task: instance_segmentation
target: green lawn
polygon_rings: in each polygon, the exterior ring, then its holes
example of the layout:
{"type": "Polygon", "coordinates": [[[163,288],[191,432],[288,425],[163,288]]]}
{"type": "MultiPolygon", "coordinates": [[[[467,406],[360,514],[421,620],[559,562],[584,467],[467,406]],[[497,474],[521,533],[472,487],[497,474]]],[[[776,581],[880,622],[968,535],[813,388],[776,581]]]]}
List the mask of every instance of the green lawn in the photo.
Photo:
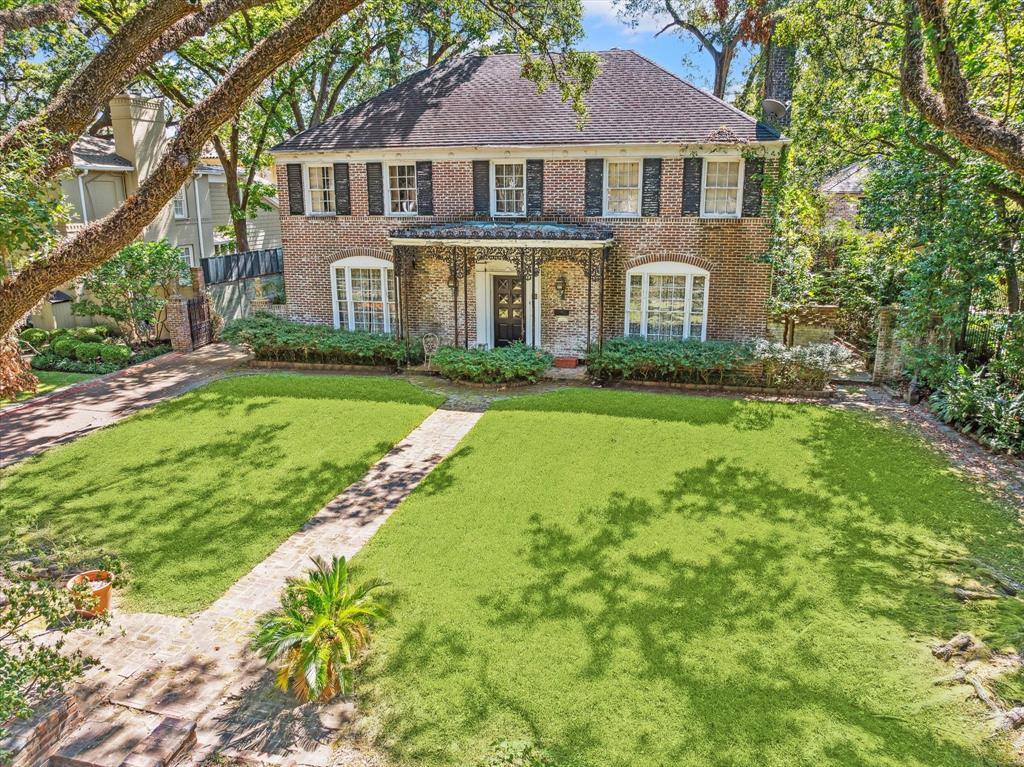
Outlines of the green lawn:
{"type": "Polygon", "coordinates": [[[19,525],[32,518],[58,541],[78,535],[85,551],[104,549],[120,554],[131,572],[126,604],[129,608],[183,615],[207,606],[342,489],[363,475],[370,465],[428,415],[441,399],[403,381],[376,377],[325,377],[259,374],[220,381],[143,412],[123,422],[55,449],[0,476],[0,525],[19,525]]]}
{"type": "Polygon", "coordinates": [[[92,374],[45,371],[32,371],[39,380],[41,384],[35,392],[24,392],[15,397],[14,400],[6,399],[0,399],[0,407],[9,404],[13,401],[21,401],[45,394],[62,387],[96,377],[92,374]]]}
{"type": "Polygon", "coordinates": [[[997,647],[1024,646],[1024,602],[1007,599],[961,606],[945,584],[957,569],[941,561],[970,553],[1024,578],[1024,533],[1008,510],[989,503],[916,439],[866,416],[820,407],[575,389],[499,402],[355,559],[359,576],[380,575],[392,581],[393,618],[376,632],[373,654],[362,676],[362,705],[372,728],[403,765],[476,765],[494,740],[530,737],[575,767],[781,767],[835,765],[854,767],[956,767],[1010,764],[1006,743],[987,739],[986,711],[962,686],[936,686],[933,681],[951,671],[929,655],[930,642],[969,629],[997,647]]]}

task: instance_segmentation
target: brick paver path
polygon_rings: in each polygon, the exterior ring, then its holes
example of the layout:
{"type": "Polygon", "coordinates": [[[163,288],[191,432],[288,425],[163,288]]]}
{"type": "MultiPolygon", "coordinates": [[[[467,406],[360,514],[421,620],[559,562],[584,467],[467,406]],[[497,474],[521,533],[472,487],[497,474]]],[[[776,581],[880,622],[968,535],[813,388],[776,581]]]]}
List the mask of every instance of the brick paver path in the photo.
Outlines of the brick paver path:
{"type": "Polygon", "coordinates": [[[102,427],[112,424],[137,411],[207,383],[246,361],[249,355],[242,350],[223,344],[212,344],[188,354],[172,352],[145,363],[0,410],[0,466],[5,466],[36,454],[54,445],[64,443],[102,427]]]}
{"type": "Polygon", "coordinates": [[[434,412],[355,483],[342,492],[206,610],[189,619],[140,614],[116,616],[112,627],[99,636],[92,632],[81,632],[68,643],[100,659],[113,686],[103,693],[112,703],[144,715],[154,713],[198,721],[197,737],[200,745],[192,763],[198,764],[206,753],[217,750],[284,757],[299,765],[326,765],[336,758],[331,746],[350,713],[344,703],[329,709],[297,705],[293,698],[273,689],[271,672],[247,647],[258,615],[278,605],[281,588],[288,577],[300,575],[310,567],[310,557],[354,556],[414,487],[451,451],[481,417],[482,413],[443,409],[434,412]]]}

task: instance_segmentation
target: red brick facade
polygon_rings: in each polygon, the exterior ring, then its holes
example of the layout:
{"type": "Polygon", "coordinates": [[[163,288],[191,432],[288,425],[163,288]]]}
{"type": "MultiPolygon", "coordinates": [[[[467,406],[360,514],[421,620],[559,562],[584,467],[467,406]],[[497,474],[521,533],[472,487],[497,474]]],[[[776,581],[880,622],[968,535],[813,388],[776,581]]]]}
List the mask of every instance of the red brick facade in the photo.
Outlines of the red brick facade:
{"type": "MultiPolygon", "coordinates": [[[[709,270],[708,339],[740,339],[765,336],[771,269],[758,258],[767,250],[769,236],[768,193],[771,186],[766,180],[763,216],[738,219],[705,219],[682,215],[683,159],[678,157],[663,159],[660,194],[660,215],[633,219],[584,217],[584,159],[544,160],[543,219],[562,222],[598,224],[614,232],[604,289],[604,336],[623,335],[626,269],[654,261],[673,261],[693,264],[709,270]]],[[[349,162],[352,215],[319,217],[288,214],[288,205],[281,205],[287,314],[296,320],[323,323],[334,322],[329,265],[340,258],[361,253],[357,248],[372,248],[377,255],[389,255],[388,230],[399,227],[474,218],[472,164],[469,160],[434,161],[432,171],[435,216],[397,217],[368,215],[366,165],[362,162],[349,162]]],[[[539,283],[540,343],[557,355],[582,355],[586,347],[587,278],[577,263],[548,259],[541,267],[539,283]],[[559,296],[555,286],[564,274],[565,298],[559,296]]],[[[420,258],[403,290],[410,334],[433,332],[449,343],[454,337],[454,308],[447,268],[440,260],[420,258]]],[[[468,286],[459,282],[459,339],[464,340],[463,306],[468,305],[469,344],[477,344],[476,297],[478,278],[471,276],[468,286]]],[[[597,339],[599,284],[592,284],[592,341],[597,339]]],[[[288,200],[287,178],[283,162],[277,169],[280,200],[288,200]]],[[[777,172],[775,161],[768,160],[765,176],[777,172]]]]}

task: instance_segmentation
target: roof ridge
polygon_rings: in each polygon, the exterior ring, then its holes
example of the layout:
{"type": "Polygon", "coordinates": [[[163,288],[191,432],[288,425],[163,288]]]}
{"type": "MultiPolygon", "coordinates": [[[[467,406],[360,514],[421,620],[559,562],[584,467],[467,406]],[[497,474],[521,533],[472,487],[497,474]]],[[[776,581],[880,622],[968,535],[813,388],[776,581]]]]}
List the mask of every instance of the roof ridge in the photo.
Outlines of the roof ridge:
{"type": "Polygon", "coordinates": [[[669,75],[693,90],[698,92],[752,122],[772,132],[778,138],[782,138],[782,134],[776,129],[729,103],[723,99],[683,78],[633,49],[618,49],[629,52],[669,75]]]}

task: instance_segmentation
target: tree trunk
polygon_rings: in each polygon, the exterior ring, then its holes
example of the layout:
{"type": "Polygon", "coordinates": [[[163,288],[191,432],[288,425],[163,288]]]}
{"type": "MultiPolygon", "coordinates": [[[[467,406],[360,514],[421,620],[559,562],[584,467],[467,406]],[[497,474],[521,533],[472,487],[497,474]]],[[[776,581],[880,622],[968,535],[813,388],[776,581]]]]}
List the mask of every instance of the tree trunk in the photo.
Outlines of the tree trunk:
{"type": "Polygon", "coordinates": [[[359,5],[362,0],[312,0],[292,21],[267,37],[245,55],[211,93],[181,120],[177,134],[152,172],[139,188],[107,216],[87,226],[75,236],[59,244],[49,256],[32,261],[19,272],[0,281],[0,334],[5,334],[40,300],[51,290],[101,264],[136,237],[190,177],[205,144],[219,127],[234,116],[259,85],[273,72],[310,43],[340,17],[359,5]]]}
{"type": "Polygon", "coordinates": [[[218,136],[214,136],[213,143],[225,173],[225,190],[229,205],[234,234],[236,252],[247,252],[249,248],[247,224],[247,217],[237,218],[236,211],[245,211],[246,206],[242,196],[238,180],[239,165],[237,151],[237,129],[233,124],[232,129],[232,138],[230,150],[224,147],[222,142],[218,136]]]}
{"type": "Polygon", "coordinates": [[[1008,313],[1013,314],[1021,312],[1021,297],[1019,275],[1016,265],[1011,262],[1006,265],[1007,285],[1008,313]]]}
{"type": "Polygon", "coordinates": [[[715,66],[714,79],[713,94],[719,98],[724,99],[728,85],[728,79],[735,53],[737,45],[735,41],[728,43],[724,43],[722,49],[719,54],[714,56],[714,62],[715,66]]]}

